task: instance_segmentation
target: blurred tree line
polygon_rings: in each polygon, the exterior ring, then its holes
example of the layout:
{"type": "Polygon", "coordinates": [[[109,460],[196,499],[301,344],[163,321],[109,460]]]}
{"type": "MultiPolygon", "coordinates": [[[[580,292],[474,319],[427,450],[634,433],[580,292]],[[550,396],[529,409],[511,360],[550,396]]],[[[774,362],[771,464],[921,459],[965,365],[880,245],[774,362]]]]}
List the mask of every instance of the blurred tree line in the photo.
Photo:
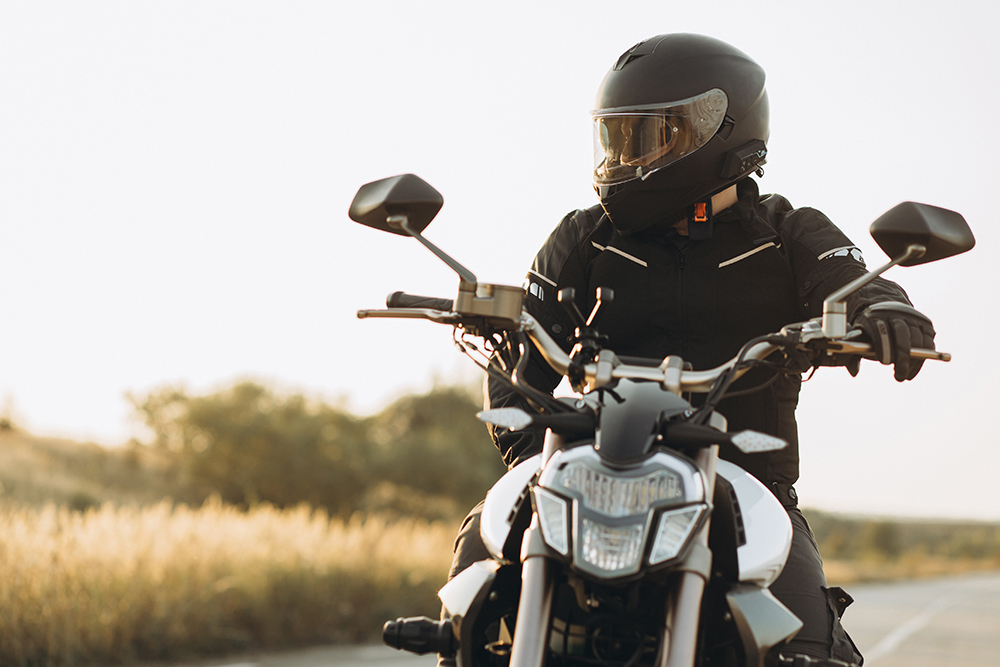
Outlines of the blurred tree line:
{"type": "MultiPolygon", "coordinates": [[[[265,502],[283,508],[305,502],[345,517],[360,511],[438,519],[462,517],[506,470],[483,425],[474,416],[481,406],[479,391],[462,387],[439,387],[423,395],[405,395],[374,416],[360,417],[340,408],[293,393],[278,393],[255,382],[244,382],[210,395],[192,395],[183,389],[166,387],[131,401],[153,434],[152,448],[172,459],[177,500],[198,504],[216,493],[227,503],[249,507],[265,502]]],[[[910,554],[957,558],[1000,560],[1000,524],[967,522],[903,522],[806,511],[824,557],[831,560],[871,559],[889,561],[910,554]]]]}
{"type": "Polygon", "coordinates": [[[806,515],[816,536],[823,558],[831,560],[851,560],[862,559],[891,561],[906,555],[915,555],[978,560],[993,559],[1000,566],[1000,525],[995,523],[959,521],[894,520],[835,515],[813,510],[805,510],[806,515]]]}
{"type": "Polygon", "coordinates": [[[462,387],[441,387],[423,395],[406,395],[372,417],[358,417],[343,409],[296,394],[279,394],[258,383],[244,382],[212,394],[195,396],[180,388],[163,388],[142,397],[131,397],[132,403],[155,437],[151,446],[175,456],[177,481],[184,487],[187,500],[197,502],[217,493],[225,502],[249,507],[265,502],[282,508],[306,502],[343,516],[362,510],[436,517],[464,515],[506,470],[485,428],[474,416],[481,406],[479,393],[462,387]]]}

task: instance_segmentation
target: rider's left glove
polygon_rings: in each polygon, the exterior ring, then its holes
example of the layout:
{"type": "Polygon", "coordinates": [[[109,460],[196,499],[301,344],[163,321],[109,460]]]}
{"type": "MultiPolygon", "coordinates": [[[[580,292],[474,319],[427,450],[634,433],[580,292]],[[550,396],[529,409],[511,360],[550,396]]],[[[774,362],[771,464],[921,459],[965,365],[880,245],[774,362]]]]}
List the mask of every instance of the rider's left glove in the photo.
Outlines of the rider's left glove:
{"type": "MultiPolygon", "coordinates": [[[[931,320],[908,304],[896,302],[880,302],[867,307],[856,319],[854,324],[862,330],[871,344],[877,360],[885,365],[893,364],[895,380],[899,382],[913,379],[921,368],[924,360],[911,358],[910,350],[915,348],[934,349],[935,332],[931,320]]],[[[854,376],[857,372],[857,366],[849,367],[854,376]]]]}

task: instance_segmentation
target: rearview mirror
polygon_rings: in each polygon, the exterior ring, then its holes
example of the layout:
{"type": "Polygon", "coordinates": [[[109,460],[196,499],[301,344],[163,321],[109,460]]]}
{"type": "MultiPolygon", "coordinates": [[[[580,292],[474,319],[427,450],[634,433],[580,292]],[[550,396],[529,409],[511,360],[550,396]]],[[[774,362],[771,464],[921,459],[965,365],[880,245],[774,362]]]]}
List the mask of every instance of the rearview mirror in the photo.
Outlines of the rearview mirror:
{"type": "Polygon", "coordinates": [[[443,197],[436,189],[415,174],[403,174],[362,185],[352,201],[349,211],[349,216],[352,220],[373,228],[404,236],[422,232],[434,218],[443,206],[443,197]],[[398,217],[405,218],[411,231],[407,231],[394,219],[398,217]]]}
{"type": "Polygon", "coordinates": [[[364,184],[356,194],[349,208],[349,216],[352,220],[376,229],[414,238],[430,250],[456,272],[460,278],[459,298],[456,302],[456,308],[463,304],[462,293],[475,295],[477,284],[475,275],[438,247],[422,236],[421,232],[427,227],[443,206],[443,196],[434,188],[415,174],[404,174],[364,184]]]}
{"type": "Polygon", "coordinates": [[[888,263],[860,276],[828,295],[823,303],[822,334],[828,338],[843,338],[847,331],[847,315],[846,298],[895,265],[912,266],[956,255],[970,250],[975,244],[975,239],[965,219],[958,213],[950,210],[916,202],[902,202],[882,215],[871,224],[869,232],[890,259],[888,263]]]}
{"type": "Polygon", "coordinates": [[[903,202],[890,209],[871,224],[869,232],[888,257],[895,259],[905,254],[910,245],[919,245],[926,249],[924,253],[900,262],[900,266],[912,266],[945,258],[965,252],[973,248],[975,244],[975,238],[964,217],[955,211],[916,202],[903,202]]]}

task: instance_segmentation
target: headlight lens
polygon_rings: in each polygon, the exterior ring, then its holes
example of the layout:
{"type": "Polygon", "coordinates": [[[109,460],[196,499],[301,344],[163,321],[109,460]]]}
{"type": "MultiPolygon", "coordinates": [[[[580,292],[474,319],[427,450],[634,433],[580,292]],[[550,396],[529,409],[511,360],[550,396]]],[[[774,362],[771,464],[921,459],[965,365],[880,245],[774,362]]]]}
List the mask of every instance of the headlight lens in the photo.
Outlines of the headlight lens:
{"type": "Polygon", "coordinates": [[[609,517],[618,517],[631,516],[648,512],[651,506],[684,497],[679,476],[675,472],[663,469],[638,478],[625,478],[592,468],[582,463],[568,465],[562,474],[562,485],[568,490],[576,492],[583,505],[609,517]]]}
{"type": "Polygon", "coordinates": [[[535,488],[535,501],[544,540],[554,550],[565,556],[571,552],[575,568],[601,578],[609,579],[637,573],[641,567],[654,515],[662,509],[672,518],[659,520],[649,564],[666,562],[681,553],[699,522],[704,508],[704,488],[701,476],[690,462],[670,454],[656,453],[641,463],[626,469],[611,469],[592,447],[579,447],[557,453],[546,465],[535,488]]]}
{"type": "Polygon", "coordinates": [[[583,561],[604,573],[613,573],[637,571],[639,562],[641,561],[646,529],[646,523],[620,526],[609,526],[585,517],[581,519],[578,539],[580,543],[578,549],[583,561]]]}

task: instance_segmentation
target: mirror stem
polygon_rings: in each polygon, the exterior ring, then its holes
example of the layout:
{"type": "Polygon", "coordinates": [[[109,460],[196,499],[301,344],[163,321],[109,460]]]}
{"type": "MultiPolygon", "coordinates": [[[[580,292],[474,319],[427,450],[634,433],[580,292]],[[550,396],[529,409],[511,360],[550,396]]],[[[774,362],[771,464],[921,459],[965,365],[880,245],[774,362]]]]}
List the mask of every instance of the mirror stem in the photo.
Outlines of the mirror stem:
{"type": "Polygon", "coordinates": [[[457,273],[461,279],[460,290],[465,291],[475,291],[478,282],[476,276],[469,270],[424,237],[417,231],[410,227],[408,217],[404,215],[391,215],[387,217],[387,224],[393,228],[402,230],[420,242],[457,273]]]}
{"type": "Polygon", "coordinates": [[[914,244],[907,247],[905,253],[882,266],[857,278],[829,295],[823,302],[823,310],[822,333],[827,338],[842,338],[847,332],[846,298],[866,285],[892,267],[902,262],[923,256],[926,252],[926,246],[914,244]]]}

